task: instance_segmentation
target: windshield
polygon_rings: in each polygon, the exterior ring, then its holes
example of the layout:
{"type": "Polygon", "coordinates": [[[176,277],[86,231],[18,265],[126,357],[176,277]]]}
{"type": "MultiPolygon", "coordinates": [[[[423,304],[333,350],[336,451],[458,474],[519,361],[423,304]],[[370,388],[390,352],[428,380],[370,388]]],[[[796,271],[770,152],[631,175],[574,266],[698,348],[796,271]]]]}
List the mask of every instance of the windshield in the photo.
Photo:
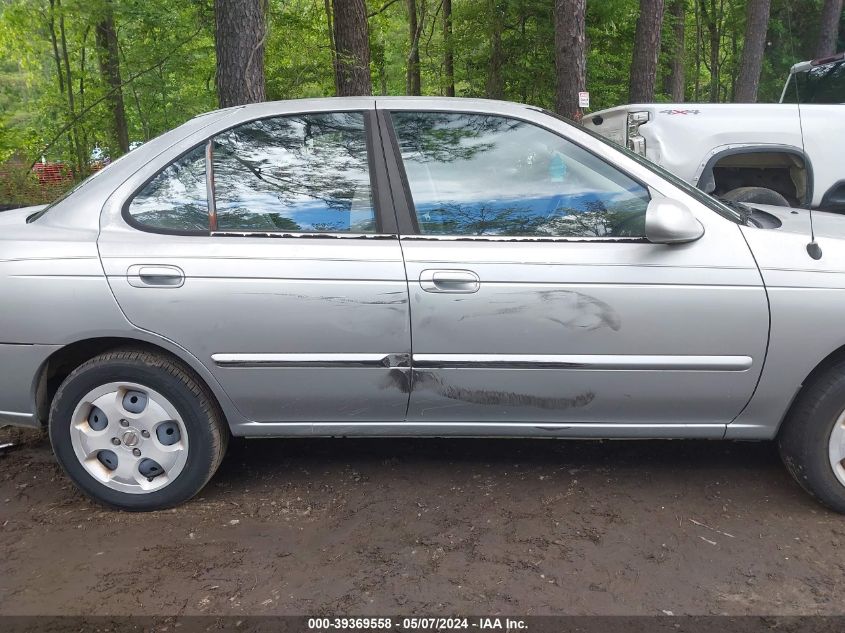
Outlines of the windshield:
{"type": "Polygon", "coordinates": [[[723,217],[739,224],[745,224],[745,218],[743,213],[729,207],[710,195],[684,181],[668,171],[644,157],[632,151],[627,148],[608,139],[595,132],[553,112],[541,109],[545,113],[571,125],[577,126],[582,131],[599,141],[624,154],[642,166],[655,173],[723,217]]]}
{"type": "Polygon", "coordinates": [[[782,103],[821,104],[840,104],[845,103],[845,62],[839,62],[814,67],[807,71],[793,73],[790,77],[782,99],[782,103]]]}

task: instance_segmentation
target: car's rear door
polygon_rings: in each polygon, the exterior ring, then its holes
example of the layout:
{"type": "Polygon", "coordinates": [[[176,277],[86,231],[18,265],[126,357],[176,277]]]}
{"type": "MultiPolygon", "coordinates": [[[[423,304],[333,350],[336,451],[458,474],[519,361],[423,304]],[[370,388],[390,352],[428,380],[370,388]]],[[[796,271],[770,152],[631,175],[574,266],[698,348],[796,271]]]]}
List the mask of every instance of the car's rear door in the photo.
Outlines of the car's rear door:
{"type": "Polygon", "coordinates": [[[413,376],[408,422],[451,428],[455,432],[508,433],[519,430],[584,432],[617,435],[719,435],[750,399],[760,373],[767,344],[768,313],[766,296],[757,267],[737,225],[700,205],[696,210],[707,230],[699,241],[679,245],[651,244],[643,237],[646,207],[653,196],[678,194],[674,186],[592,138],[543,113],[490,103],[448,104],[464,111],[444,111],[443,104],[422,99],[411,102],[386,100],[378,103],[388,154],[399,159],[393,187],[410,290],[413,340],[413,376]],[[614,154],[626,165],[626,171],[612,164],[614,154]]]}
{"type": "Polygon", "coordinates": [[[373,100],[346,101],[343,112],[323,102],[305,111],[283,111],[284,105],[264,105],[260,119],[242,121],[180,155],[173,150],[142,175],[120,211],[107,207],[98,247],[114,295],[131,323],[174,341],[207,365],[247,421],[264,426],[267,433],[286,432],[298,425],[308,431],[317,422],[402,422],[406,411],[408,393],[384,387],[393,375],[407,371],[410,349],[409,312],[405,275],[392,209],[385,213],[379,193],[384,165],[380,152],[373,152],[373,100]]]}

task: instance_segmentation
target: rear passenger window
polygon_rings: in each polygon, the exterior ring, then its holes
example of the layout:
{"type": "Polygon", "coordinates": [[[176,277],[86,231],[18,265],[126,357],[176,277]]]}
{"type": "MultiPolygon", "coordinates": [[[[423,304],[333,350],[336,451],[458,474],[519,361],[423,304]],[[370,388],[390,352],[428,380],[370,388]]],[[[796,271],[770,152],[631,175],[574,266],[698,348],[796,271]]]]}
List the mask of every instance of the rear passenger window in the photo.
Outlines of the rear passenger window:
{"type": "Polygon", "coordinates": [[[545,129],[523,121],[497,116],[463,113],[419,112],[398,111],[391,114],[412,197],[420,234],[482,236],[641,237],[645,235],[645,213],[650,197],[645,187],[584,149],[545,129]]]}
{"type": "Polygon", "coordinates": [[[205,156],[204,145],[194,149],[171,164],[157,175],[135,195],[128,207],[128,214],[134,221],[150,229],[168,232],[186,232],[207,233],[209,229],[209,221],[206,188],[205,156]]]}
{"type": "Polygon", "coordinates": [[[376,219],[371,189],[364,115],[358,112],[345,113],[326,113],[277,117],[250,122],[215,137],[213,147],[214,189],[219,231],[366,232],[376,232],[376,219]]]}

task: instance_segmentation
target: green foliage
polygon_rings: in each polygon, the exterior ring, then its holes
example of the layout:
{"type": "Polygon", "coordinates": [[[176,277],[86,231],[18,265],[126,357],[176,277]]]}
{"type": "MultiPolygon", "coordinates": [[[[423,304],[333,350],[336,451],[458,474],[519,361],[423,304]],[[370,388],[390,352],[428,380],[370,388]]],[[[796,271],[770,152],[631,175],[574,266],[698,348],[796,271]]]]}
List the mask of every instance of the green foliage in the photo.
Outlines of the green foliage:
{"type": "MultiPolygon", "coordinates": [[[[81,179],[91,167],[92,152],[117,157],[108,87],[101,72],[96,30],[110,8],[116,25],[123,96],[131,142],[143,142],[216,105],[213,0],[0,0],[0,164],[13,158],[25,169],[36,160],[67,163],[81,179]],[[73,107],[69,104],[66,64],[69,68],[73,107]]],[[[458,96],[501,96],[551,109],[555,92],[553,0],[453,0],[454,83],[458,96]]],[[[331,33],[326,0],[269,0],[265,62],[268,99],[331,96],[334,92],[331,33]]],[[[626,102],[636,20],[639,12],[639,0],[587,0],[587,83],[593,111],[626,102]]],[[[733,98],[744,38],[746,0],[686,0],[684,56],[686,68],[686,100],[709,100],[711,79],[708,33],[700,8],[703,2],[717,14],[720,71],[717,90],[719,101],[733,98]]],[[[790,65],[813,56],[822,0],[773,0],[767,50],[760,86],[760,101],[777,101],[790,65]]],[[[373,85],[375,94],[405,94],[409,47],[408,0],[368,0],[373,85]]],[[[419,42],[422,94],[445,95],[443,0],[415,0],[420,27],[419,42]]],[[[673,28],[665,19],[656,100],[670,101],[664,84],[675,47],[673,28]]],[[[15,190],[28,191],[25,178],[15,190]]]]}
{"type": "MultiPolygon", "coordinates": [[[[4,131],[0,144],[0,158],[16,153],[31,163],[43,154],[48,161],[62,161],[73,165],[75,158],[70,135],[61,133],[66,124],[81,141],[86,159],[98,147],[107,155],[116,156],[117,149],[111,135],[112,125],[106,99],[108,90],[101,77],[95,35],[96,24],[102,19],[106,0],[66,0],[54,3],[52,31],[57,39],[58,65],[50,34],[51,9],[49,0],[8,0],[0,9],[0,128],[4,131]],[[63,24],[75,107],[71,113],[67,98],[60,20],[63,24]],[[60,67],[65,91],[59,86],[60,67]]],[[[124,98],[131,141],[145,141],[195,115],[215,107],[213,25],[210,8],[197,3],[172,3],[165,0],[121,0],[112,2],[118,33],[120,59],[124,98]]]]}
{"type": "MultiPolygon", "coordinates": [[[[791,67],[795,62],[813,58],[816,46],[816,39],[822,4],[822,0],[805,0],[801,2],[795,2],[791,0],[772,0],[771,15],[766,54],[762,71],[759,95],[759,101],[776,101],[780,98],[786,78],[791,67]]],[[[845,32],[840,29],[840,35],[845,32]]]]}
{"type": "Polygon", "coordinates": [[[630,66],[632,57],[636,22],[639,11],[639,2],[628,0],[608,0],[587,4],[587,31],[588,43],[587,66],[587,89],[591,95],[591,109],[597,110],[622,104],[627,100],[630,66]]]}
{"type": "Polygon", "coordinates": [[[320,0],[273,0],[270,4],[268,37],[265,58],[266,91],[268,99],[274,100],[325,96],[334,94],[334,80],[328,23],[324,3],[320,0]]]}

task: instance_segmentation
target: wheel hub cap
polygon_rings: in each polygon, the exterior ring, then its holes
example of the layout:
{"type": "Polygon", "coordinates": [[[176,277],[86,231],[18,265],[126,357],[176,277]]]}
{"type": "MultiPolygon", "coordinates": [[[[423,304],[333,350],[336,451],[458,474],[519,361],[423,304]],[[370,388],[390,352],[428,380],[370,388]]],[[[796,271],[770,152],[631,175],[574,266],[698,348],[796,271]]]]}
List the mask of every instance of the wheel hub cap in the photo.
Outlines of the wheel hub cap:
{"type": "Polygon", "coordinates": [[[137,434],[133,431],[128,431],[123,434],[122,443],[129,447],[135,447],[139,442],[139,438],[137,434]]]}
{"type": "Polygon", "coordinates": [[[71,422],[71,444],[80,463],[90,475],[109,488],[131,494],[142,494],[158,490],[170,484],[184,470],[188,454],[188,434],[182,418],[173,404],[160,393],[141,384],[125,382],[113,382],[94,389],[85,395],[74,410],[71,422]]]}
{"type": "Polygon", "coordinates": [[[845,487],[845,411],[843,411],[833,426],[829,440],[829,460],[834,474],[841,484],[845,487]]]}

